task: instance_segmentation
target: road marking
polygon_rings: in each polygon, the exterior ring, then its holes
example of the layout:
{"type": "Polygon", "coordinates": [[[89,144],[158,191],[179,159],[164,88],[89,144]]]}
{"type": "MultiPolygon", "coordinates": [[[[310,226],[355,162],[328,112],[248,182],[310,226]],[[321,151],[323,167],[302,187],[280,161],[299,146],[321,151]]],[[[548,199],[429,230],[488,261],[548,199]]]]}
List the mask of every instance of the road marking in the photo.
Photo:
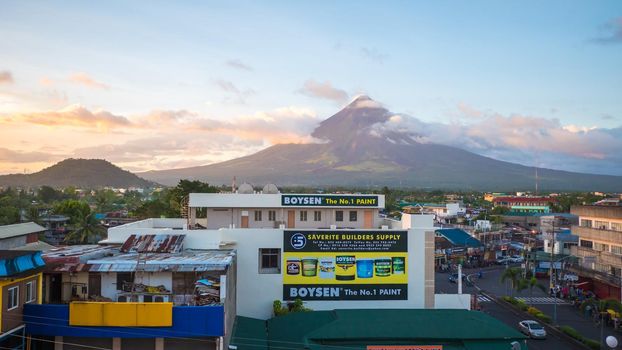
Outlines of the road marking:
{"type": "Polygon", "coordinates": [[[484,295],[479,294],[477,298],[478,302],[490,302],[493,300],[488,297],[484,295]]]}
{"type": "Polygon", "coordinates": [[[568,304],[569,302],[565,300],[557,298],[551,297],[516,297],[517,300],[520,300],[527,304],[556,304],[554,303],[561,304],[568,304]]]}

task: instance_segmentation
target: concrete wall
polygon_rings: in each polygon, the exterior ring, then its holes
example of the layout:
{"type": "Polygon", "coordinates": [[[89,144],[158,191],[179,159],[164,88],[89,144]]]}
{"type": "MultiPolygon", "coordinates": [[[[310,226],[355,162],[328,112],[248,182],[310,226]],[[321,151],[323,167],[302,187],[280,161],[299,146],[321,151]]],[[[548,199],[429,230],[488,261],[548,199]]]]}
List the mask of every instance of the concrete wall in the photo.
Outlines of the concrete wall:
{"type": "Polygon", "coordinates": [[[471,294],[437,294],[434,296],[435,300],[434,309],[465,309],[470,310],[471,306],[471,294]]]}
{"type": "Polygon", "coordinates": [[[11,238],[1,239],[0,242],[0,250],[6,250],[25,245],[27,242],[27,235],[21,235],[23,236],[9,237],[11,238]]]}

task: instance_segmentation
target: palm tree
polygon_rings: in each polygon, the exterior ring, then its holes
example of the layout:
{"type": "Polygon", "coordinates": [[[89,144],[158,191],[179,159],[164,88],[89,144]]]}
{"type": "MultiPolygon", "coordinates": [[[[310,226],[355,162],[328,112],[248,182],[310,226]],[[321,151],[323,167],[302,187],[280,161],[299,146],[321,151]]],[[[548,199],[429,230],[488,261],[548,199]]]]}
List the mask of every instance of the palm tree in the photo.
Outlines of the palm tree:
{"type": "Polygon", "coordinates": [[[532,302],[533,288],[536,287],[544,292],[546,292],[546,287],[539,283],[535,276],[530,277],[532,278],[525,278],[521,279],[518,283],[517,289],[518,291],[526,289],[529,289],[529,299],[530,299],[529,303],[530,307],[532,302]]]}
{"type": "Polygon", "coordinates": [[[89,243],[93,243],[96,237],[103,233],[103,229],[97,221],[92,213],[89,213],[81,218],[78,223],[74,226],[74,230],[65,236],[65,241],[72,242],[76,242],[82,244],[89,243]]]}
{"type": "Polygon", "coordinates": [[[510,296],[513,296],[513,291],[514,289],[519,290],[520,284],[520,278],[522,273],[521,269],[517,268],[506,268],[501,275],[501,282],[503,283],[507,280],[509,280],[511,284],[510,296]]]}

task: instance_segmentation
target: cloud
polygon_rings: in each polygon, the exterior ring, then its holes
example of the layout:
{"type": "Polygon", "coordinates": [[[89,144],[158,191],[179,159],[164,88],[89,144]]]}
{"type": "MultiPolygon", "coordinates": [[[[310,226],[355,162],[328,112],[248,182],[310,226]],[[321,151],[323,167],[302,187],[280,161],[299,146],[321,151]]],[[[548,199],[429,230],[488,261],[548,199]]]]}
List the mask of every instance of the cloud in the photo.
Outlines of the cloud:
{"type": "Polygon", "coordinates": [[[302,88],[298,90],[298,92],[310,97],[326,99],[333,101],[340,104],[348,100],[348,93],[343,90],[333,87],[329,81],[321,82],[317,82],[311,79],[305,82],[302,88]]]}
{"type": "Polygon", "coordinates": [[[226,103],[242,104],[246,104],[246,99],[256,94],[255,90],[249,89],[241,90],[231,81],[220,79],[216,79],[215,83],[219,88],[230,95],[230,96],[224,98],[223,102],[226,103]]]}
{"type": "Polygon", "coordinates": [[[11,84],[14,82],[13,77],[11,72],[7,71],[0,71],[0,84],[11,84]]]}
{"type": "Polygon", "coordinates": [[[49,87],[53,86],[55,82],[51,79],[47,77],[42,77],[39,81],[40,86],[49,87]]]}
{"type": "Polygon", "coordinates": [[[250,66],[237,59],[230,59],[225,62],[227,66],[240,70],[251,71],[253,71],[253,68],[250,66]]]}
{"type": "Polygon", "coordinates": [[[618,44],[622,43],[622,16],[611,20],[604,25],[602,27],[600,36],[592,39],[591,42],[599,44],[618,44]]]}
{"type": "Polygon", "coordinates": [[[9,123],[27,123],[46,126],[70,126],[93,129],[104,131],[115,128],[133,126],[132,122],[127,118],[123,116],[119,116],[103,110],[91,111],[80,105],[71,105],[57,111],[21,113],[0,116],[0,122],[9,123]]]}
{"type": "MultiPolygon", "coordinates": [[[[535,159],[539,159],[541,166],[599,173],[622,173],[622,155],[619,151],[622,147],[622,128],[614,129],[606,129],[593,127],[561,124],[558,119],[548,119],[540,117],[514,114],[504,115],[497,113],[482,113],[479,120],[468,119],[455,121],[449,124],[424,122],[416,118],[404,115],[392,116],[387,122],[374,125],[370,132],[371,136],[396,138],[396,134],[420,143],[437,143],[456,147],[501,160],[529,165],[534,165],[535,159]]],[[[468,109],[464,113],[467,118],[472,111],[468,109]]]]}
{"type": "Polygon", "coordinates": [[[91,88],[108,90],[111,87],[101,82],[97,81],[85,73],[82,72],[73,74],[69,77],[69,81],[78,84],[91,88]]]}
{"type": "Polygon", "coordinates": [[[603,114],[601,117],[601,119],[606,120],[615,120],[618,119],[614,116],[607,114],[603,114]]]}
{"type": "Polygon", "coordinates": [[[385,60],[389,58],[389,55],[387,54],[382,53],[375,48],[371,48],[363,47],[360,52],[361,52],[362,56],[376,63],[382,64],[385,60]]]}
{"type": "Polygon", "coordinates": [[[29,151],[17,151],[6,148],[0,147],[0,161],[10,163],[25,163],[44,162],[56,160],[63,158],[61,155],[52,154],[43,152],[29,151]]]}

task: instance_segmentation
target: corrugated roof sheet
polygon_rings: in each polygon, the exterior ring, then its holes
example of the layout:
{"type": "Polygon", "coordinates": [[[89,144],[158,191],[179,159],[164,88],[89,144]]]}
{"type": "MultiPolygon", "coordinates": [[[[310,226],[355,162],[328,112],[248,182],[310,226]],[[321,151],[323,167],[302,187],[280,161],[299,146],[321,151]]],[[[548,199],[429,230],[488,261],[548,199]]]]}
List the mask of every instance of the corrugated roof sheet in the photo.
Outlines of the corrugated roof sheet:
{"type": "Polygon", "coordinates": [[[447,229],[438,229],[434,231],[439,234],[445,238],[454,245],[458,246],[462,246],[477,247],[482,246],[481,242],[475,238],[471,236],[465,231],[461,229],[451,228],[447,229]]]}
{"type": "Polygon", "coordinates": [[[41,241],[36,241],[38,242],[28,243],[27,244],[17,247],[11,248],[11,250],[17,250],[36,251],[43,251],[41,252],[49,251],[56,248],[56,247],[45,242],[41,241]]]}
{"type": "Polygon", "coordinates": [[[43,258],[48,264],[53,263],[85,263],[89,259],[104,257],[106,255],[110,255],[119,252],[117,248],[108,246],[92,245],[74,245],[70,246],[61,247],[48,251],[43,254],[43,258]]]}
{"type": "Polygon", "coordinates": [[[172,253],[180,252],[183,248],[183,242],[185,235],[151,234],[147,235],[131,235],[124,243],[119,250],[124,253],[131,252],[147,253],[149,252],[172,253]]]}
{"type": "Polygon", "coordinates": [[[207,271],[224,270],[231,264],[235,253],[231,250],[208,250],[202,251],[189,250],[178,253],[148,253],[144,254],[132,253],[125,253],[118,255],[90,260],[85,263],[64,264],[50,268],[50,272],[128,272],[139,271],[152,272],[165,271],[178,272],[207,271]]]}
{"type": "Polygon", "coordinates": [[[43,232],[47,229],[33,222],[27,222],[29,223],[24,223],[0,226],[0,239],[4,239],[19,236],[28,234],[32,233],[43,232]]]}

